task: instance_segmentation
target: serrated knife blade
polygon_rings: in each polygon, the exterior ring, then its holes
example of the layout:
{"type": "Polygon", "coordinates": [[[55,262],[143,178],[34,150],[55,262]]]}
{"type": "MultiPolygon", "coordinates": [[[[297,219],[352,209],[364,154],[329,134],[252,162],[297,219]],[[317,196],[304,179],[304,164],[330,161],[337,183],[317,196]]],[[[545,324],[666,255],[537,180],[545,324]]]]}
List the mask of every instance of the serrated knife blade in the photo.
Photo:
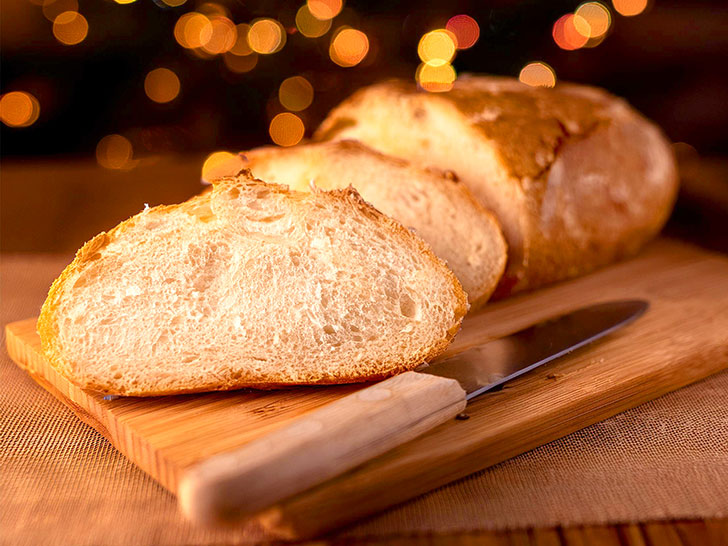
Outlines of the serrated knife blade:
{"type": "Polygon", "coordinates": [[[563,315],[545,320],[512,334],[469,349],[417,371],[457,380],[466,392],[466,399],[470,400],[536,368],[593,342],[636,320],[648,309],[649,304],[642,300],[623,300],[603,303],[581,308],[563,315]]]}

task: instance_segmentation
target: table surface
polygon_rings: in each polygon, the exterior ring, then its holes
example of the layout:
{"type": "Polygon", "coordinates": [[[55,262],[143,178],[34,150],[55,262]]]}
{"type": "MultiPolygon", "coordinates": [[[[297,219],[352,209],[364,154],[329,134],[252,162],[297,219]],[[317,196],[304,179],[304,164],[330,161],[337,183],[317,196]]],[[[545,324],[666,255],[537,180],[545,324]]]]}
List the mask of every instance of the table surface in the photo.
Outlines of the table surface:
{"type": "MultiPolygon", "coordinates": [[[[151,158],[140,163],[135,171],[104,171],[87,159],[6,162],[2,165],[0,227],[2,251],[65,252],[74,250],[96,233],[141,210],[145,204],[178,202],[198,192],[200,188],[199,175],[202,158],[151,158]]],[[[375,542],[389,544],[458,544],[617,545],[728,544],[728,519],[698,521],[660,521],[635,524],[542,528],[460,534],[392,537],[375,542]]],[[[667,229],[672,234],[714,249],[728,251],[728,159],[701,160],[691,156],[682,161],[683,187],[676,211],[667,229]]],[[[333,539],[331,543],[351,542],[351,539],[333,539]]],[[[370,541],[357,539],[357,544],[370,541]]]]}

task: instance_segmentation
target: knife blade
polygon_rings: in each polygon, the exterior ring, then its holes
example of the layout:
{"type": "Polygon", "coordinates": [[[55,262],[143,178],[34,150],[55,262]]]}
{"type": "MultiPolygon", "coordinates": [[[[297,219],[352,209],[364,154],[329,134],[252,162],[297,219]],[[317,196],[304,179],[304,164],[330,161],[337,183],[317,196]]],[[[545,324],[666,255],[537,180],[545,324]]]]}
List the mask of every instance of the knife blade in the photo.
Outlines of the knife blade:
{"type": "Polygon", "coordinates": [[[644,300],[622,300],[588,306],[557,317],[545,320],[509,335],[469,349],[428,367],[417,369],[418,372],[456,379],[466,392],[466,399],[470,400],[532,370],[593,342],[638,319],[650,307],[644,300]]]}
{"type": "Polygon", "coordinates": [[[403,373],[346,396],[295,419],[291,422],[235,450],[210,457],[185,469],[178,486],[178,497],[183,513],[195,522],[208,523],[246,518],[285,499],[330,479],[421,435],[462,413],[468,401],[517,377],[609,334],[635,320],[647,310],[648,304],[640,299],[592,305],[539,323],[515,333],[467,350],[420,370],[403,373]]]}

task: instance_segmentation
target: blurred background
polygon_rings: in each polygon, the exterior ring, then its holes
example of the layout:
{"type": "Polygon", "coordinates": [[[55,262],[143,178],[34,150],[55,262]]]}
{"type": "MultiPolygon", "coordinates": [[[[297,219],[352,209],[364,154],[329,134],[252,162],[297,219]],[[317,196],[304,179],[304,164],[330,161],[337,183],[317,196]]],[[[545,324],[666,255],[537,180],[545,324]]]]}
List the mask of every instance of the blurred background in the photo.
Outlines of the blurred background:
{"type": "Polygon", "coordinates": [[[555,0],[440,0],[427,2],[399,0],[212,0],[1,0],[0,164],[0,244],[5,251],[72,251],[98,231],[106,229],[149,204],[180,201],[199,191],[200,180],[234,159],[236,151],[263,144],[293,145],[309,136],[329,110],[359,86],[393,76],[416,80],[425,91],[445,92],[463,72],[481,72],[520,77],[526,84],[552,86],[566,79],[601,86],[625,98],[661,126],[673,142],[681,164],[683,190],[668,233],[728,252],[728,70],[728,1],[604,0],[582,2],[555,0]]]}

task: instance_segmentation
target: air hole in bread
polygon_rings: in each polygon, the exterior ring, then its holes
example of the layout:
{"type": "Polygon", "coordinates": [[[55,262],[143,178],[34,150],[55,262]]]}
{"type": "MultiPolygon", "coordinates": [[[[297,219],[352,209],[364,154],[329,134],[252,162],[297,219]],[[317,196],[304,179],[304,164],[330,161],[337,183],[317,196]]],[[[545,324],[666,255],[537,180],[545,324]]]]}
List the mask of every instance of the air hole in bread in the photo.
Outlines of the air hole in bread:
{"type": "Polygon", "coordinates": [[[417,320],[420,318],[421,313],[419,304],[408,295],[406,294],[402,294],[399,301],[401,314],[406,317],[417,320]]]}
{"type": "Polygon", "coordinates": [[[284,213],[274,215],[266,216],[259,218],[250,218],[251,220],[262,223],[271,223],[279,220],[283,218],[285,215],[284,213]]]}

